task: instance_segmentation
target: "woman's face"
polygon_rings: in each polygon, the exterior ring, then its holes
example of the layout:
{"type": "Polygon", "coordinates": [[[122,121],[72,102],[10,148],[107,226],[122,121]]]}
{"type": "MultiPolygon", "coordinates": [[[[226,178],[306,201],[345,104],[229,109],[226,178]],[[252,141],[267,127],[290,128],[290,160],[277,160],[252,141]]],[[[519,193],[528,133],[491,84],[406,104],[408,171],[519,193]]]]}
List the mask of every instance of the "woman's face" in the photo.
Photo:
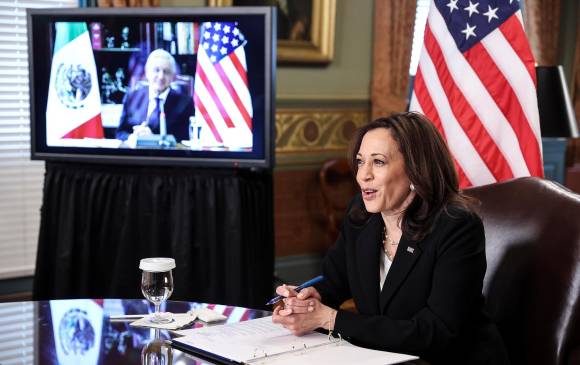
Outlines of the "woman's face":
{"type": "Polygon", "coordinates": [[[410,188],[410,181],[405,171],[405,164],[403,156],[399,150],[398,144],[393,138],[390,131],[385,128],[376,128],[366,133],[363,138],[358,152],[356,161],[358,168],[356,178],[361,190],[366,210],[371,213],[382,213],[389,215],[401,212],[409,202],[410,188]]]}

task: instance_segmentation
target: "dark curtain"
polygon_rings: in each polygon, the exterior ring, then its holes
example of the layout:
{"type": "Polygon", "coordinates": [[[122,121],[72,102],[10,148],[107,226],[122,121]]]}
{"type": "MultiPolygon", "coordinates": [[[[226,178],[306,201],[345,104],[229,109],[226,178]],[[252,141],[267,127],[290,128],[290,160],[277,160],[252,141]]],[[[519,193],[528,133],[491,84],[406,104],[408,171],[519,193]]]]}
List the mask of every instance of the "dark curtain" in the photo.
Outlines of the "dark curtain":
{"type": "Polygon", "coordinates": [[[274,249],[273,238],[272,173],[232,170],[218,170],[169,167],[148,167],[97,165],[47,162],[45,180],[37,261],[33,295],[36,300],[62,298],[140,298],[140,271],[138,267],[140,258],[162,256],[175,258],[177,267],[173,272],[175,289],[170,299],[237,305],[257,308],[262,307],[272,294],[274,249]]]}

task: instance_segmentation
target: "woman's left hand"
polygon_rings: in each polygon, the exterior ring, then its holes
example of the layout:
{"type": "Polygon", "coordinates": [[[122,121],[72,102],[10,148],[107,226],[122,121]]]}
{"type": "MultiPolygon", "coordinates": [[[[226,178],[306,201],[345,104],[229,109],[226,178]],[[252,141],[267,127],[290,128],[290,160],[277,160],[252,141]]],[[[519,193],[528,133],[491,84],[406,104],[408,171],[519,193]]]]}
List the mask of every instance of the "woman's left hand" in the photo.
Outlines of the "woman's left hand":
{"type": "Polygon", "coordinates": [[[306,334],[318,328],[333,329],[333,326],[337,311],[323,304],[317,298],[310,298],[306,300],[302,300],[292,297],[284,300],[285,304],[284,307],[278,307],[274,309],[273,316],[273,322],[280,324],[291,331],[294,335],[299,336],[306,334]]]}

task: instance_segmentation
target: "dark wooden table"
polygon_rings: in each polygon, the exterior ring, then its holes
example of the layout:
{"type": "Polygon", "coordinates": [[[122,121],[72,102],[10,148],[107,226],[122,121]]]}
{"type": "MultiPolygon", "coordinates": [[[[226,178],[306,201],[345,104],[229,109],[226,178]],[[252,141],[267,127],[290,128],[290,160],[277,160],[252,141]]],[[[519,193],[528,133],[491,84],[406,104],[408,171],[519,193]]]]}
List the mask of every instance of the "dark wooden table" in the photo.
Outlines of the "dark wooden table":
{"type": "MultiPolygon", "coordinates": [[[[129,364],[167,365],[216,364],[213,360],[180,351],[170,346],[167,341],[175,336],[169,331],[130,326],[130,321],[110,320],[110,315],[137,314],[152,313],[155,308],[144,299],[72,299],[68,300],[36,301],[0,303],[0,365],[12,364],[65,365],[129,364]],[[146,356],[153,361],[143,361],[146,356]]],[[[160,310],[176,313],[184,313],[191,309],[207,307],[225,315],[228,319],[211,325],[201,321],[196,321],[188,328],[193,328],[239,322],[271,315],[268,311],[249,309],[240,307],[180,301],[168,301],[160,310]]],[[[408,365],[429,365],[422,360],[404,363],[408,365]]]]}
{"type": "MultiPolygon", "coordinates": [[[[164,340],[174,337],[169,331],[131,327],[128,321],[111,321],[109,315],[152,313],[154,309],[145,299],[130,300],[112,299],[80,299],[28,302],[0,303],[0,364],[16,363],[21,364],[81,364],[86,365],[109,364],[141,364],[143,354],[157,350],[164,353],[166,358],[170,351],[170,360],[150,362],[154,364],[177,364],[181,365],[211,363],[205,360],[169,347],[164,340]]],[[[222,313],[229,318],[219,324],[237,322],[270,315],[270,312],[237,307],[190,302],[168,301],[162,310],[177,313],[183,313],[194,308],[207,307],[222,313]]],[[[205,322],[197,321],[191,327],[208,326],[205,322]]],[[[148,357],[155,358],[155,354],[148,357]]]]}

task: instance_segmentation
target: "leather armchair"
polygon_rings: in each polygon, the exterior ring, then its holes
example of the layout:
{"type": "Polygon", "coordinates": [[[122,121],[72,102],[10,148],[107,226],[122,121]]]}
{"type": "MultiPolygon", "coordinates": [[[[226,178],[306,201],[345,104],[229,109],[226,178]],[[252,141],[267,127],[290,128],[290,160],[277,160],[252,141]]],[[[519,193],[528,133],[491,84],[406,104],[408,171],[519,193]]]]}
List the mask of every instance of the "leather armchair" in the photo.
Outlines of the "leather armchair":
{"type": "Polygon", "coordinates": [[[580,196],[553,182],[538,178],[526,177],[466,190],[467,194],[480,200],[478,211],[483,220],[486,237],[487,270],[484,285],[488,311],[498,326],[513,365],[526,364],[559,365],[580,363],[580,196]]]}
{"type": "Polygon", "coordinates": [[[328,246],[332,245],[336,239],[347,207],[350,200],[357,190],[357,185],[353,177],[352,170],[346,158],[336,158],[325,161],[319,172],[319,180],[324,210],[327,222],[328,246]]]}

